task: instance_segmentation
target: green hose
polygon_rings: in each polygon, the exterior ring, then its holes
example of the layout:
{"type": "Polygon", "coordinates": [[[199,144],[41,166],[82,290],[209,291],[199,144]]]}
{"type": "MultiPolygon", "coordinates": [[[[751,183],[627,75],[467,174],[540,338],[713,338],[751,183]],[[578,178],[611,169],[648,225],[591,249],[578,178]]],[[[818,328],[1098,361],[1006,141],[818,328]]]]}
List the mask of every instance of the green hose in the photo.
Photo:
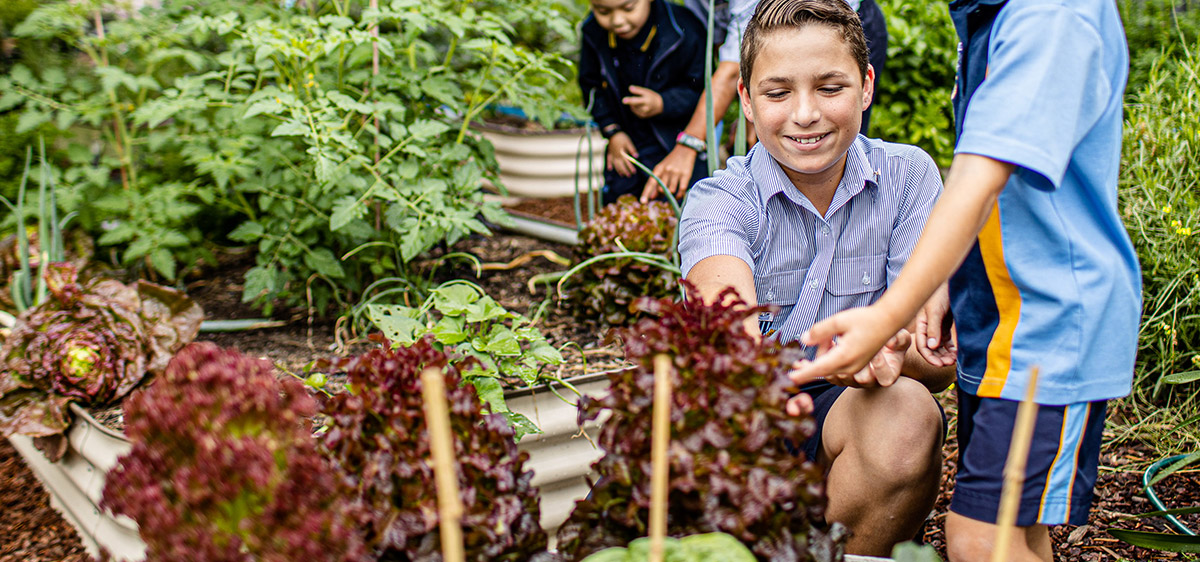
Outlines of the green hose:
{"type": "MultiPolygon", "coordinates": [[[[1143,476],[1143,484],[1146,495],[1154,508],[1159,511],[1166,511],[1167,509],[1157,496],[1153,490],[1150,483],[1155,474],[1164,466],[1180,460],[1188,456],[1188,455],[1181,454],[1161,459],[1148,467],[1143,476]]],[[[1168,514],[1163,515],[1171,525],[1180,532],[1189,536],[1196,536],[1196,533],[1188,527],[1173,515],[1168,514]]]]}

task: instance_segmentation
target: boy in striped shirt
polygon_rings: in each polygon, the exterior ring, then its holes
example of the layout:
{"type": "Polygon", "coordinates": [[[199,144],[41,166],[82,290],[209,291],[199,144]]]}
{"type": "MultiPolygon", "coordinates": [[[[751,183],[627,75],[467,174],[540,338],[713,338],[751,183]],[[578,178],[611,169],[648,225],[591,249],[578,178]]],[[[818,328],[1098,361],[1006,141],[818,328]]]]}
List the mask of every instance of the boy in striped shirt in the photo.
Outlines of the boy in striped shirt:
{"type": "MultiPolygon", "coordinates": [[[[730,158],[726,169],[696,184],[688,195],[680,225],[680,250],[685,274],[708,300],[730,286],[751,304],[773,304],[773,312],[748,320],[747,329],[784,342],[793,341],[814,322],[845,309],[869,305],[879,297],[903,267],[942,185],[933,160],[919,148],[860,137],[861,114],[870,104],[874,79],[859,18],[843,0],[762,0],[743,36],[738,89],[745,115],[753,123],[759,142],[745,157],[730,158]]],[[[809,457],[827,466],[828,520],[844,523],[852,530],[848,553],[888,556],[894,543],[913,538],[928,515],[939,490],[943,417],[931,391],[942,391],[953,379],[952,367],[935,368],[909,348],[909,333],[901,328],[872,364],[852,375],[832,377],[807,385],[789,407],[795,413],[810,408],[818,423],[818,433],[802,446],[809,457]]]]}

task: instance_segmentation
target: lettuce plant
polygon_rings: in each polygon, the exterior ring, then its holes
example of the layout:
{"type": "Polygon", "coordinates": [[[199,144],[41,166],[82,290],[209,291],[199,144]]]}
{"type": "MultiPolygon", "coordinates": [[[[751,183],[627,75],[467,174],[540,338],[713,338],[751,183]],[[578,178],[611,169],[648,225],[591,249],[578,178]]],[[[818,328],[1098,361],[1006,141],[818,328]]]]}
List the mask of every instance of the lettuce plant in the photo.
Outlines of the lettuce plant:
{"type": "Polygon", "coordinates": [[[409,346],[392,349],[384,339],[384,347],[338,362],[337,367],[347,371],[349,391],[332,396],[324,410],[331,420],[322,444],[341,471],[344,493],[355,503],[361,516],[357,526],[366,531],[367,543],[386,560],[440,560],[439,521],[430,446],[423,408],[421,373],[428,366],[444,369],[461,497],[464,508],[462,523],[467,561],[524,561],[545,558],[546,535],[539,526],[539,509],[531,474],[523,468],[529,454],[517,451],[511,429],[502,415],[483,415],[472,385],[463,386],[457,370],[442,351],[435,349],[432,336],[426,336],[409,346]]]}
{"type": "Polygon", "coordinates": [[[690,284],[684,281],[691,303],[643,299],[636,305],[649,316],[624,332],[626,357],[637,367],[610,375],[610,394],[600,399],[581,398],[580,422],[596,419],[603,411],[611,412],[597,439],[605,454],[593,467],[600,476],[587,500],[581,501],[558,533],[559,550],[575,560],[608,547],[623,546],[647,534],[651,489],[651,415],[654,380],[652,358],[661,353],[673,357],[668,532],[672,537],[722,531],[744,542],[762,560],[831,560],[836,553],[840,526],[826,534],[813,524],[822,521],[825,503],[822,470],[789,450],[788,442],[799,444],[816,430],[812,419],[788,416],[783,407],[795,387],[786,376],[789,366],[803,354],[798,346],[756,341],[743,328],[743,318],[766,307],[746,308],[743,302],[705,306],[690,284]]]}
{"type": "MultiPolygon", "coordinates": [[[[72,401],[89,406],[103,407],[117,403],[147,376],[163,372],[173,354],[194,338],[204,315],[200,307],[178,291],[145,282],[130,286],[109,278],[80,283],[74,266],[62,261],[48,265],[46,279],[48,298],[42,303],[23,312],[0,350],[4,368],[0,375],[0,434],[20,433],[40,437],[58,435],[69,426],[68,405],[72,401]]],[[[59,440],[55,449],[47,452],[53,461],[61,456],[63,442],[59,440]]]]}
{"type": "Polygon", "coordinates": [[[362,559],[361,539],[353,526],[349,503],[338,494],[336,474],[318,449],[308,419],[316,413],[316,404],[296,379],[277,380],[269,363],[203,342],[187,346],[173,359],[160,380],[125,401],[126,433],[134,446],[108,475],[101,506],[136,520],[150,560],[263,561],[325,561],[362,559]]]}
{"type": "MultiPolygon", "coordinates": [[[[619,198],[615,204],[607,205],[579,233],[581,263],[577,266],[579,278],[565,294],[579,317],[597,318],[607,326],[624,326],[636,319],[635,301],[642,296],[657,298],[669,296],[677,289],[678,267],[672,261],[677,216],[666,202],[656,201],[644,204],[630,195],[619,198]]],[[[575,269],[568,276],[576,274],[575,269]]]]}

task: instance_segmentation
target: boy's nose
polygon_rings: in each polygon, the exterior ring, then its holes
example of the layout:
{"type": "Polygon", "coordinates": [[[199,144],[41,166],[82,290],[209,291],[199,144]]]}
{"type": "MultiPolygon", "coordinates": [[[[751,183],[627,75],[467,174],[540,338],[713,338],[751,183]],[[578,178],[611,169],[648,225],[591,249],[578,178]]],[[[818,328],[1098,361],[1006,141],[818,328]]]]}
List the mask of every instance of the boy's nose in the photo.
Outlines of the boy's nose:
{"type": "Polygon", "coordinates": [[[793,111],[792,119],[797,125],[804,126],[809,126],[820,120],[820,111],[818,105],[814,96],[804,94],[796,95],[796,102],[793,111]]]}

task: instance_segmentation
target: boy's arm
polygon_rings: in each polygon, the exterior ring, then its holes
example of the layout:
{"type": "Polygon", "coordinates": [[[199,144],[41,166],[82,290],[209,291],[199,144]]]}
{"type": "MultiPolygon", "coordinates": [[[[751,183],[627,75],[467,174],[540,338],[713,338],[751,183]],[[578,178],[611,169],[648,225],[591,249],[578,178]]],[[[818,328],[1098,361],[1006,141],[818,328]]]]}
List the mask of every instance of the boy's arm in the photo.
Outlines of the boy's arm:
{"type": "Polygon", "coordinates": [[[855,372],[862,368],[895,333],[910,322],[920,308],[961,264],[977,239],[1013,169],[1011,164],[972,154],[957,154],[952,164],[943,194],[933,208],[919,241],[896,281],[874,305],[842,312],[817,323],[801,337],[802,344],[818,346],[818,358],[793,371],[793,378],[798,384],[837,373],[855,372]]]}
{"type": "MultiPolygon", "coordinates": [[[[654,167],[653,171],[675,195],[681,196],[688,187],[697,156],[697,151],[677,144],[659,164],[654,167]]],[[[713,108],[714,119],[718,119],[725,113],[737,94],[737,83],[739,75],[739,62],[721,61],[713,73],[712,80],[713,108]]],[[[695,106],[691,119],[683,131],[702,140],[706,138],[707,130],[706,107],[706,94],[702,92],[695,106]]],[[[646,202],[657,197],[659,190],[657,182],[650,178],[645,187],[641,199],[646,202]]]]}
{"type": "MultiPolygon", "coordinates": [[[[733,287],[750,308],[757,305],[757,296],[752,272],[748,264],[739,258],[727,255],[714,255],[700,261],[688,271],[687,279],[694,284],[704,301],[711,304],[726,287],[733,287]]],[[[756,316],[750,314],[745,321],[746,332],[756,337],[761,336],[756,316]]]]}

